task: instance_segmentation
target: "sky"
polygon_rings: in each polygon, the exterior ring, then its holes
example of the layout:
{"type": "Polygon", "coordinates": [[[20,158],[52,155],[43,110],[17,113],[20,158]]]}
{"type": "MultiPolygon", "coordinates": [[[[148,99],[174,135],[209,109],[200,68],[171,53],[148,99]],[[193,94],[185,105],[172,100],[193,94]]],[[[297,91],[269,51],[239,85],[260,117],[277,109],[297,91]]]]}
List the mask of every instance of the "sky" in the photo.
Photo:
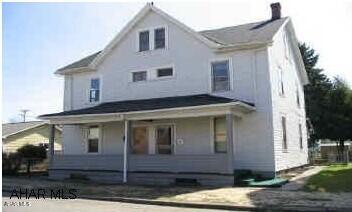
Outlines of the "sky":
{"type": "MultiPolygon", "coordinates": [[[[88,55],[104,48],[139,10],[144,6],[146,2],[112,2],[108,3],[2,3],[2,123],[8,122],[21,121],[19,114],[21,109],[29,109],[27,120],[34,120],[38,115],[62,111],[63,105],[63,77],[53,75],[55,70],[88,55]]],[[[300,42],[305,42],[319,53],[320,57],[318,65],[330,77],[341,76],[352,86],[352,61],[351,57],[352,41],[352,0],[328,0],[324,1],[306,0],[282,0],[281,2],[283,16],[291,16],[297,36],[300,42]]],[[[154,5],[195,30],[202,30],[235,25],[264,20],[270,18],[271,13],[269,4],[274,1],[261,0],[221,1],[154,1],[154,5]]]]}

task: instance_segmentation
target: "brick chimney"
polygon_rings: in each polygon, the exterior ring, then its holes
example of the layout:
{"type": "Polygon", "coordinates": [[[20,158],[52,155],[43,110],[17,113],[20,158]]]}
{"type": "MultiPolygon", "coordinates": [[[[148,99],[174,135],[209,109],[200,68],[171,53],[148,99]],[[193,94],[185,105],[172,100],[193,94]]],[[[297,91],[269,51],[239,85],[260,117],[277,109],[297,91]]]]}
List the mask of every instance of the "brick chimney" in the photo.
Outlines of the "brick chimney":
{"type": "Polygon", "coordinates": [[[274,3],[270,4],[272,13],[272,17],[271,20],[273,20],[280,19],[281,17],[281,6],[279,2],[274,3]]]}

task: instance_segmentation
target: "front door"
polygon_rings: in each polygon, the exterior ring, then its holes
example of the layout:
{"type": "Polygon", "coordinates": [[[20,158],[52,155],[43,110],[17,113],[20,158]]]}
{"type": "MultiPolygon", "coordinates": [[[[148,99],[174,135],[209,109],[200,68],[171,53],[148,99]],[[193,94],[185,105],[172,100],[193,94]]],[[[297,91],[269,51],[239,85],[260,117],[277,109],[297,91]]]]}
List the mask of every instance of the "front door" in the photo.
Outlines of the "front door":
{"type": "Polygon", "coordinates": [[[169,125],[165,125],[167,126],[157,126],[156,129],[156,153],[159,154],[171,154],[172,152],[173,134],[173,126],[169,125]]]}

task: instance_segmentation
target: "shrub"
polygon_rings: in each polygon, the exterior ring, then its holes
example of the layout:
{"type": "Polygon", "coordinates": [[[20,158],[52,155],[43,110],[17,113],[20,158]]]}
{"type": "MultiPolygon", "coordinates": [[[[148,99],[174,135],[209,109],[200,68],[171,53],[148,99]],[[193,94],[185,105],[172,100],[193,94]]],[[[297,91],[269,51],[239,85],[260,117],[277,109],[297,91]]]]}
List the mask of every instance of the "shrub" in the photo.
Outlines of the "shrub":
{"type": "Polygon", "coordinates": [[[45,159],[46,157],[46,150],[44,146],[36,146],[28,144],[23,146],[17,150],[18,154],[22,156],[23,158],[30,159],[45,159]]]}
{"type": "Polygon", "coordinates": [[[2,166],[3,174],[6,175],[12,175],[17,173],[21,166],[22,162],[22,158],[20,154],[16,153],[11,153],[7,154],[3,153],[2,158],[2,166]]]}

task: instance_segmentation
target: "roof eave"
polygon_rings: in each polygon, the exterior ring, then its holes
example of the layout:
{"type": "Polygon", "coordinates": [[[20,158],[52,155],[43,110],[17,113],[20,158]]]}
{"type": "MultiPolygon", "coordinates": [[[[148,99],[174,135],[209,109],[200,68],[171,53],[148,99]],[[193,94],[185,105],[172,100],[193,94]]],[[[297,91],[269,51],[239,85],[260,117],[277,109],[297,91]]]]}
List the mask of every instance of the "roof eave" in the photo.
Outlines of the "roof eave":
{"type": "Polygon", "coordinates": [[[231,51],[246,50],[251,49],[255,49],[262,48],[267,46],[272,45],[273,41],[271,40],[272,41],[262,42],[242,43],[240,44],[229,45],[218,47],[215,50],[216,52],[221,53],[231,51]]]}
{"type": "Polygon", "coordinates": [[[64,69],[60,69],[54,72],[54,74],[59,75],[67,75],[75,73],[92,72],[96,70],[90,67],[80,67],[78,68],[64,69]]]}
{"type": "Polygon", "coordinates": [[[44,115],[37,118],[43,120],[52,121],[57,119],[70,118],[74,118],[93,117],[102,117],[113,116],[122,120],[125,115],[144,113],[155,112],[174,111],[178,111],[186,109],[193,109],[215,107],[230,106],[228,107],[234,108],[239,107],[243,112],[247,113],[255,110],[257,108],[256,107],[245,103],[240,101],[234,101],[236,102],[222,103],[206,105],[190,106],[171,108],[158,109],[150,110],[134,111],[126,112],[106,113],[94,114],[90,114],[68,115],[46,116],[44,115]]]}

